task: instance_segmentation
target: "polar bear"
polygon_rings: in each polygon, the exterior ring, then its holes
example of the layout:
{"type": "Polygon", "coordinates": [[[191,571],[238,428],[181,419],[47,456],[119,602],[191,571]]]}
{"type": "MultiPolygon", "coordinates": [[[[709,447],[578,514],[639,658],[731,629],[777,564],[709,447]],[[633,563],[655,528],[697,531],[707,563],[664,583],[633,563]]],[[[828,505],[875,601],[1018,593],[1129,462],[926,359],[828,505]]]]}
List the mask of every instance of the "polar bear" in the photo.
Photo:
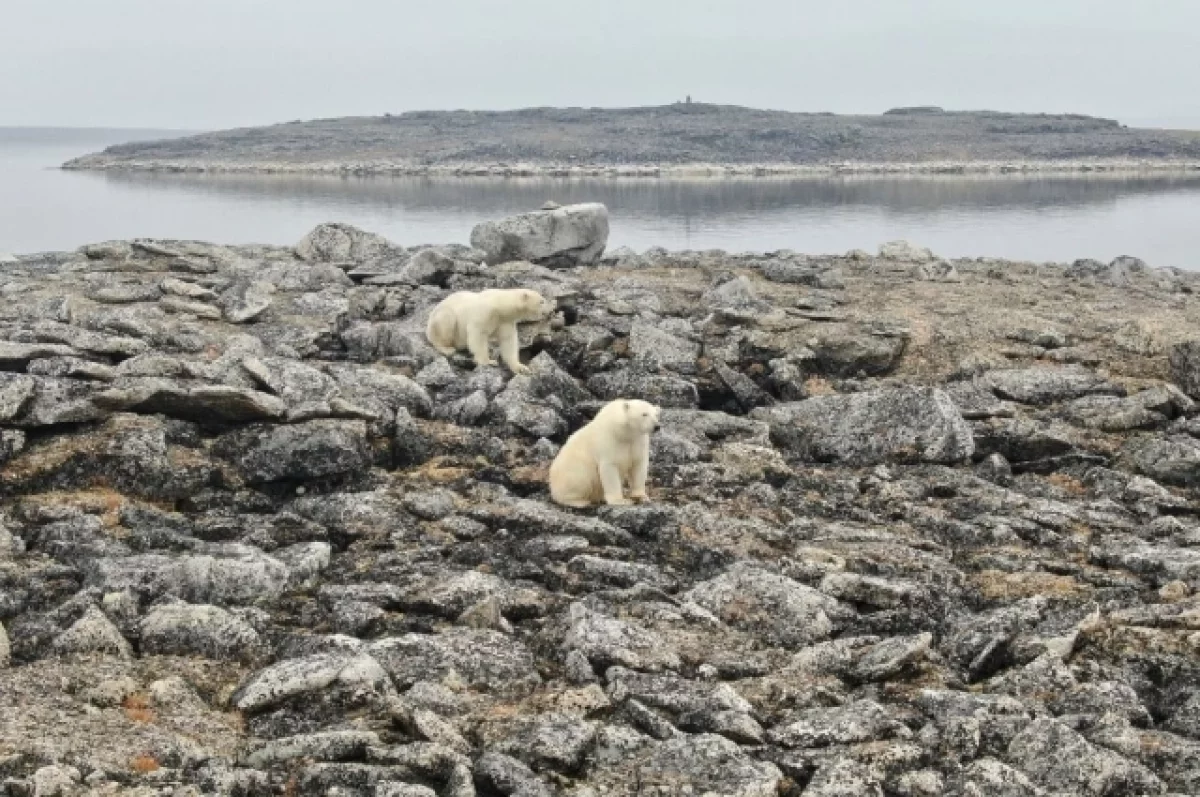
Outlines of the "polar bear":
{"type": "Polygon", "coordinates": [[[627,481],[630,487],[630,498],[636,501],[647,500],[646,484],[649,461],[650,436],[659,424],[660,409],[647,401],[618,399],[604,406],[591,422],[571,435],[551,465],[549,475],[551,497],[556,503],[573,507],[585,507],[603,501],[610,505],[626,505],[631,501],[623,497],[622,484],[627,481]]]}
{"type": "Polygon", "coordinates": [[[517,322],[547,319],[556,308],[555,302],[545,298],[535,291],[524,289],[489,289],[478,292],[460,291],[449,295],[435,307],[429,318],[426,329],[427,338],[436,349],[447,356],[465,347],[473,356],[477,367],[495,365],[490,356],[490,342],[493,337],[499,338],[500,357],[512,372],[519,374],[528,372],[528,367],[520,363],[517,322]]]}

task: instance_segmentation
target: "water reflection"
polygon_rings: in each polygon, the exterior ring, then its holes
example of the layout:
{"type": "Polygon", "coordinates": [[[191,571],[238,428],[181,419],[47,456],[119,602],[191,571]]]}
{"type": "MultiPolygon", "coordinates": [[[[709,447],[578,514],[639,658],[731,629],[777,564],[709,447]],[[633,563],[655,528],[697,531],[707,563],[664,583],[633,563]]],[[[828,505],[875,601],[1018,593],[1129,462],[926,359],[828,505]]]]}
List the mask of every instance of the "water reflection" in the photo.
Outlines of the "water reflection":
{"type": "Polygon", "coordinates": [[[600,200],[617,212],[699,218],[803,208],[870,207],[900,214],[920,214],[948,209],[1040,209],[1112,204],[1123,198],[1178,192],[1200,194],[1200,175],[1154,176],[913,176],[889,177],[856,175],[839,177],[702,179],[698,178],[446,178],[277,175],[119,173],[87,173],[86,177],[108,181],[116,188],[138,191],[177,191],[255,199],[329,203],[342,207],[389,207],[415,211],[471,211],[482,215],[537,207],[548,198],[563,203],[600,200]]]}
{"type": "Polygon", "coordinates": [[[550,198],[558,202],[603,201],[613,216],[610,245],[750,251],[790,248],[806,252],[843,252],[852,248],[873,249],[884,241],[905,237],[946,256],[992,256],[1016,259],[1069,261],[1079,257],[1111,258],[1123,253],[1140,256],[1152,264],[1200,269],[1200,174],[1137,176],[862,176],[748,179],[383,178],[289,175],[179,174],[66,172],[51,167],[100,144],[21,145],[0,140],[0,253],[72,248],[92,241],[143,236],[198,239],[234,243],[294,243],[317,223],[334,220],[352,223],[406,244],[465,241],[476,222],[534,208],[550,198]]]}

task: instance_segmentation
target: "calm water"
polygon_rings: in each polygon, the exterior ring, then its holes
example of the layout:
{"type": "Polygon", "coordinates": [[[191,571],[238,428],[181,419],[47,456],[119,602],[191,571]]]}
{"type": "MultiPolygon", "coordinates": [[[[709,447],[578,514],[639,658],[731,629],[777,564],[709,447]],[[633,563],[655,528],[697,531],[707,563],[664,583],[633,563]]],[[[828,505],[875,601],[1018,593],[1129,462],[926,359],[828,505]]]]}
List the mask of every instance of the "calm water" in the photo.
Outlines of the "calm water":
{"type": "Polygon", "coordinates": [[[293,243],[320,221],[343,221],[376,231],[402,244],[465,241],[476,222],[538,207],[543,202],[604,201],[612,214],[611,246],[767,251],[783,247],[817,254],[876,247],[881,242],[903,237],[947,256],[993,256],[1037,260],[1109,259],[1123,253],[1136,255],[1155,265],[1200,270],[1200,177],[1086,178],[965,177],[679,180],[454,179],[86,173],[64,172],[52,167],[71,157],[130,137],[125,132],[47,142],[48,136],[0,136],[0,253],[67,249],[98,240],[147,236],[202,239],[226,243],[293,243]]]}

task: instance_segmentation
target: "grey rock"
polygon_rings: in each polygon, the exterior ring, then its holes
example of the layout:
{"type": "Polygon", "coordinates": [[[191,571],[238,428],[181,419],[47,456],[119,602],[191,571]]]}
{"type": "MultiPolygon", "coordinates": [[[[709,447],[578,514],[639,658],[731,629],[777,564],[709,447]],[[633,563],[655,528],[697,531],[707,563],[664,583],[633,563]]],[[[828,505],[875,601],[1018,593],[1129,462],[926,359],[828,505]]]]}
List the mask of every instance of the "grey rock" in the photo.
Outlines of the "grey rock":
{"type": "Polygon", "coordinates": [[[369,748],[381,744],[377,734],[365,731],[342,730],[300,735],[272,740],[260,745],[245,756],[244,762],[247,766],[262,769],[301,758],[319,761],[335,761],[361,759],[369,748]]]}
{"type": "Polygon", "coordinates": [[[173,417],[205,422],[236,422],[241,423],[281,417],[287,409],[285,403],[274,396],[254,390],[222,385],[193,385],[169,379],[135,377],[123,379],[112,387],[96,394],[92,400],[97,406],[113,412],[132,412],[142,414],[161,414],[173,417]]]}
{"type": "Polygon", "coordinates": [[[432,401],[426,389],[409,377],[380,367],[343,367],[332,367],[330,371],[343,396],[354,403],[371,409],[382,415],[393,415],[402,408],[418,418],[430,415],[432,401]]]}
{"type": "Polygon", "coordinates": [[[825,289],[835,289],[845,287],[842,271],[826,264],[814,263],[804,263],[785,260],[771,260],[762,264],[761,271],[764,277],[773,282],[804,285],[825,289]]]}
{"type": "Polygon", "coordinates": [[[0,465],[2,465],[24,450],[26,442],[26,436],[24,432],[16,429],[0,429],[0,465]]]}
{"type": "Polygon", "coordinates": [[[516,759],[498,752],[487,752],[476,761],[474,773],[476,781],[482,786],[507,797],[552,797],[553,793],[550,788],[539,779],[529,767],[516,759]]]}
{"type": "Polygon", "coordinates": [[[1108,750],[1094,746],[1081,735],[1054,719],[1036,719],[1012,740],[1007,752],[1008,760],[1027,774],[1036,784],[1052,791],[1101,797],[1129,794],[1159,794],[1165,791],[1163,783],[1147,769],[1108,750]]]}
{"type": "Polygon", "coordinates": [[[263,652],[263,643],[252,626],[229,612],[216,606],[181,603],[168,603],[153,608],[140,623],[141,648],[144,653],[174,655],[198,655],[217,660],[251,660],[263,652]]]}
{"type": "Polygon", "coordinates": [[[37,383],[33,378],[25,375],[0,372],[0,423],[8,423],[18,416],[33,397],[37,383]]]}
{"type": "Polygon", "coordinates": [[[496,631],[454,628],[435,635],[412,634],[380,640],[370,645],[369,652],[380,662],[400,688],[406,688],[420,680],[441,678],[452,672],[474,689],[501,694],[522,694],[536,687],[541,681],[530,652],[524,645],[496,631]]]}
{"type": "Polygon", "coordinates": [[[974,453],[974,440],[970,429],[949,397],[941,390],[926,388],[897,388],[839,396],[820,396],[804,401],[756,409],[750,417],[770,423],[772,441],[811,461],[866,465],[891,461],[953,463],[968,459],[974,453]]]}
{"type": "Polygon", "coordinates": [[[296,245],[296,254],[303,260],[316,263],[329,262],[366,261],[374,258],[402,253],[401,249],[381,236],[361,230],[351,225],[339,223],[325,223],[317,226],[296,245]]]}
{"type": "Polygon", "coordinates": [[[1147,436],[1130,440],[1122,450],[1121,456],[1138,472],[1165,484],[1189,487],[1200,485],[1200,442],[1193,438],[1180,436],[1165,438],[1147,436]]]}
{"type": "Polygon", "coordinates": [[[569,613],[570,627],[563,641],[563,647],[566,652],[577,651],[587,658],[594,666],[603,669],[615,664],[635,670],[658,671],[665,669],[677,669],[680,665],[679,655],[655,633],[624,621],[588,610],[580,603],[571,604],[569,613]]]}
{"type": "Polygon", "coordinates": [[[22,343],[0,340],[0,371],[24,371],[32,360],[45,357],[68,356],[79,356],[82,352],[70,346],[52,343],[22,343]]]}
{"type": "Polygon", "coordinates": [[[417,784],[386,781],[380,781],[375,785],[374,797],[438,797],[436,792],[431,788],[417,784]]]}
{"type": "Polygon", "coordinates": [[[682,374],[694,374],[697,368],[696,361],[700,353],[700,348],[698,344],[663,330],[660,326],[638,320],[633,323],[629,337],[629,352],[640,366],[648,371],[667,370],[682,374]]]}
{"type": "Polygon", "coordinates": [[[1021,772],[993,758],[982,758],[973,762],[962,771],[959,781],[964,797],[1041,797],[1045,793],[1036,786],[1021,772]]]}
{"type": "Polygon", "coordinates": [[[217,299],[217,294],[210,289],[198,284],[173,277],[168,277],[158,284],[163,293],[175,295],[190,299],[203,301],[217,299]]]}
{"type": "Polygon", "coordinates": [[[519,759],[535,769],[550,768],[566,772],[575,772],[584,764],[584,758],[594,739],[596,731],[595,724],[567,714],[547,713],[506,723],[503,728],[503,738],[494,749],[519,759]]]}
{"type": "Polygon", "coordinates": [[[118,374],[115,368],[105,364],[73,357],[57,357],[34,360],[30,364],[26,372],[34,375],[102,381],[110,381],[116,378],[118,374]]]}
{"type": "Polygon", "coordinates": [[[127,658],[131,657],[132,653],[131,647],[111,621],[96,606],[89,606],[79,619],[54,640],[53,647],[55,652],[60,655],[101,653],[127,658]]]}
{"type": "Polygon", "coordinates": [[[287,426],[251,426],[228,433],[217,440],[213,451],[234,464],[244,479],[251,483],[263,483],[284,480],[311,480],[351,474],[365,470],[371,463],[366,424],[361,421],[316,420],[287,426]]]}
{"type": "Polygon", "coordinates": [[[271,306],[276,288],[272,283],[259,280],[236,283],[222,293],[218,302],[223,312],[225,319],[232,323],[242,324],[257,319],[271,306]]]}
{"type": "Polygon", "coordinates": [[[815,708],[802,710],[793,717],[768,732],[768,737],[773,743],[790,748],[813,748],[873,741],[890,738],[903,738],[911,734],[903,724],[893,719],[882,706],[871,701],[864,700],[832,708],[815,708]]]}
{"type": "Polygon", "coordinates": [[[911,272],[914,279],[922,281],[960,283],[962,278],[953,264],[943,259],[928,263],[920,263],[914,266],[911,272]]]}
{"type": "Polygon", "coordinates": [[[863,331],[850,331],[820,335],[814,342],[811,348],[815,358],[815,368],[821,373],[833,376],[884,375],[892,372],[899,364],[907,348],[907,337],[902,335],[878,335],[863,331]]]}
{"type": "Polygon", "coordinates": [[[884,793],[881,783],[868,767],[851,759],[842,758],[820,767],[803,793],[811,797],[883,797],[884,793]]]}
{"type": "Polygon", "coordinates": [[[1200,340],[1189,340],[1177,344],[1171,347],[1168,354],[1171,379],[1180,389],[1193,398],[1200,398],[1200,340]]]}
{"type": "Polygon", "coordinates": [[[695,384],[680,377],[664,374],[653,374],[635,370],[599,373],[588,380],[587,388],[598,397],[608,400],[623,398],[644,400],[663,408],[696,408],[699,404],[699,395],[695,384]]]}
{"type": "Polygon", "coordinates": [[[130,357],[149,351],[150,345],[141,339],[99,333],[73,326],[44,320],[34,325],[33,331],[38,340],[55,344],[63,344],[83,352],[99,355],[130,357]]]}
{"type": "Polygon", "coordinates": [[[92,401],[98,390],[94,383],[73,379],[35,376],[36,384],[33,396],[25,402],[22,414],[12,422],[18,425],[28,427],[51,426],[67,423],[78,423],[101,420],[110,412],[92,401]]]}
{"type": "Polygon", "coordinates": [[[159,302],[160,307],[167,312],[184,316],[193,316],[200,319],[213,320],[219,320],[223,317],[221,310],[214,306],[197,301],[193,301],[174,296],[165,296],[159,302]]]}
{"type": "Polygon", "coordinates": [[[927,248],[919,247],[903,240],[897,240],[882,244],[879,248],[879,258],[914,263],[927,263],[934,260],[934,254],[927,248]]]}
{"type": "Polygon", "coordinates": [[[367,654],[320,654],[281,661],[251,675],[231,697],[231,702],[238,710],[250,713],[264,710],[296,696],[320,691],[335,684],[366,690],[384,696],[394,692],[387,674],[377,661],[367,654]]]}
{"type": "Polygon", "coordinates": [[[588,265],[597,261],[601,256],[607,243],[609,229],[608,212],[604,205],[596,203],[567,206],[552,210],[527,213],[494,222],[485,222],[476,226],[471,233],[471,245],[486,253],[488,263],[492,265],[517,260],[551,264],[588,265]]]}
{"type": "Polygon", "coordinates": [[[913,636],[891,638],[863,650],[849,673],[853,680],[861,682],[875,682],[896,678],[920,661],[928,654],[932,640],[932,633],[927,632],[913,636]]]}
{"type": "Polygon", "coordinates": [[[290,574],[286,566],[278,560],[248,546],[237,545],[213,549],[214,554],[189,555],[176,557],[160,554],[145,554],[133,556],[96,559],[85,566],[87,584],[98,588],[106,593],[128,590],[149,599],[172,596],[197,604],[236,605],[251,605],[272,600],[280,595],[288,584],[290,574]]]}
{"type": "Polygon", "coordinates": [[[979,378],[981,383],[1001,398],[1027,404],[1044,405],[1088,395],[1123,395],[1122,389],[1095,373],[1080,367],[1069,366],[1065,367],[1038,367],[1022,369],[991,370],[979,378]]]}
{"type": "Polygon", "coordinates": [[[1099,681],[1081,684],[1075,689],[1050,702],[1051,709],[1058,715],[1072,715],[1081,714],[1099,717],[1109,713],[1119,714],[1132,723],[1143,727],[1148,726],[1151,720],[1150,714],[1133,688],[1127,684],[1116,681],[1099,681]]]}
{"type": "Polygon", "coordinates": [[[720,576],[698,585],[685,594],[685,598],[712,612],[724,621],[735,627],[760,634],[779,645],[805,645],[827,638],[834,628],[829,615],[837,613],[837,602],[818,591],[785,577],[748,564],[739,563],[720,576]]]}
{"type": "Polygon", "coordinates": [[[698,795],[712,794],[727,797],[774,797],[783,778],[782,773],[774,764],[754,760],[735,743],[714,734],[679,735],[654,746],[648,756],[635,760],[642,785],[657,787],[661,793],[685,793],[684,788],[698,795]]]}
{"type": "Polygon", "coordinates": [[[1190,695],[1182,704],[1175,707],[1164,726],[1166,730],[1181,734],[1200,741],[1200,691],[1193,691],[1190,695]]]}

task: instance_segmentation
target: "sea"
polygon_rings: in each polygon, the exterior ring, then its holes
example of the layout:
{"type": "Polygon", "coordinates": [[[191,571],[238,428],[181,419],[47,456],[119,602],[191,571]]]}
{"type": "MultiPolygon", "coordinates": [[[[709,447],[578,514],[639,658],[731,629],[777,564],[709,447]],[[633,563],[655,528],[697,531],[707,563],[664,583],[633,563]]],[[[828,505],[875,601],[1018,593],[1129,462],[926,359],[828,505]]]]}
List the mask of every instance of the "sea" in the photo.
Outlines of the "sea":
{"type": "Polygon", "coordinates": [[[611,219],[610,247],[766,252],[786,249],[818,255],[877,248],[881,243],[902,238],[945,257],[988,257],[1018,260],[1068,262],[1085,257],[1107,260],[1120,255],[1136,255],[1152,265],[1200,270],[1200,174],[1144,175],[851,176],[788,178],[449,178],[95,172],[64,171],[58,167],[69,159],[116,143],[181,135],[179,131],[103,129],[0,128],[0,254],[73,249],[86,243],[138,237],[204,240],[228,244],[255,243],[292,244],[319,222],[348,222],[406,245],[468,241],[472,227],[479,222],[538,208],[549,199],[562,204],[597,200],[607,205],[611,219]]]}

